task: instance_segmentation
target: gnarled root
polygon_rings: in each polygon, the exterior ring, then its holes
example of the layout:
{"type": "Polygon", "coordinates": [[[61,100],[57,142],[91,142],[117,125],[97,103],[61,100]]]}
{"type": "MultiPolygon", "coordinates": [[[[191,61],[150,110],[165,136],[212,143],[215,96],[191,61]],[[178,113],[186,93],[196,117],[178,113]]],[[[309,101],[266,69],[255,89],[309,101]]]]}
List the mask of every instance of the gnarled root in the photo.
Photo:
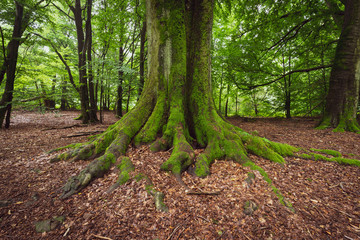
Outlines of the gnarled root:
{"type": "Polygon", "coordinates": [[[204,152],[197,157],[195,165],[195,174],[200,177],[206,177],[210,172],[209,168],[212,162],[216,159],[225,159],[234,161],[243,164],[251,160],[247,157],[248,152],[282,164],[285,163],[283,156],[291,156],[299,149],[286,144],[276,143],[260,137],[249,134],[225,121],[222,118],[214,116],[213,121],[209,121],[205,124],[201,124],[202,130],[198,131],[203,135],[198,139],[204,139],[205,144],[207,145],[204,152]]]}

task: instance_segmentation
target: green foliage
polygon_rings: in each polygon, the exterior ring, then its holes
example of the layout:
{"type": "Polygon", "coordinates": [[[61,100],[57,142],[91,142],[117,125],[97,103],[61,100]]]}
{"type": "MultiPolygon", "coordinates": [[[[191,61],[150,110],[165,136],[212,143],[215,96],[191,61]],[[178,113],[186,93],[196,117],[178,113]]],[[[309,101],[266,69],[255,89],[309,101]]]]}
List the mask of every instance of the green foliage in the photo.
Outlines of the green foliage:
{"type": "Polygon", "coordinates": [[[223,16],[220,12],[215,19],[214,27],[213,54],[213,83],[217,87],[213,88],[216,104],[223,107],[220,112],[224,113],[225,100],[230,96],[228,112],[233,115],[254,116],[284,116],[286,95],[290,96],[292,115],[319,115],[324,105],[324,99],[326,94],[330,67],[308,72],[296,72],[299,70],[310,69],[331,64],[336,46],[336,40],[340,33],[339,29],[333,29],[334,24],[331,13],[324,2],[311,1],[304,4],[298,1],[293,0],[287,2],[265,1],[240,1],[233,4],[225,22],[223,16]],[[231,93],[224,93],[224,86],[230,84],[231,93]],[[241,101],[241,106],[236,103],[241,101]]]}

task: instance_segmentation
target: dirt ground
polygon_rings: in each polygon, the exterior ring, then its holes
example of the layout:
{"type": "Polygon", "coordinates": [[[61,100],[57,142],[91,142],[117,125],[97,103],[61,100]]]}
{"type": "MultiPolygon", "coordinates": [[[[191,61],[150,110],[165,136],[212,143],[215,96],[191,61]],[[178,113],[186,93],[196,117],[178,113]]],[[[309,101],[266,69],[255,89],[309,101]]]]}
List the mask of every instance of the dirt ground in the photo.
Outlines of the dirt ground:
{"type": "MultiPolygon", "coordinates": [[[[108,194],[104,192],[117,181],[117,172],[115,168],[103,178],[96,180],[81,192],[65,200],[59,200],[61,188],[69,177],[77,173],[89,163],[84,161],[49,163],[50,154],[45,153],[52,149],[73,143],[86,141],[88,136],[73,136],[102,131],[117,120],[112,113],[105,113],[105,124],[83,126],[73,119],[80,113],[76,112],[48,112],[44,114],[31,112],[14,112],[11,126],[10,130],[0,130],[0,239],[211,239],[360,239],[360,171],[358,167],[340,165],[332,162],[314,161],[291,157],[286,158],[287,164],[283,166],[255,156],[250,156],[255,163],[265,169],[275,186],[295,208],[295,214],[282,205],[267,182],[255,171],[255,183],[250,186],[244,181],[251,170],[236,163],[218,160],[211,167],[212,174],[204,179],[195,178],[184,172],[183,180],[191,189],[213,192],[220,191],[220,195],[188,195],[171,174],[159,171],[159,165],[169,157],[170,152],[151,153],[146,146],[129,149],[127,154],[135,165],[136,173],[146,174],[152,181],[155,187],[165,194],[165,202],[169,208],[169,213],[156,212],[153,199],[145,190],[145,180],[132,180],[108,194]],[[36,233],[35,222],[49,219],[55,216],[65,216],[65,222],[55,230],[45,233],[36,233]],[[251,200],[257,204],[258,208],[251,216],[244,214],[244,202],[251,200]],[[74,126],[70,128],[59,129],[59,127],[74,126]]],[[[347,157],[360,159],[360,135],[352,133],[334,133],[330,130],[314,130],[315,119],[306,118],[286,120],[282,119],[255,119],[231,118],[229,121],[249,132],[257,131],[259,135],[271,140],[306,148],[325,148],[339,151],[347,157]]]]}

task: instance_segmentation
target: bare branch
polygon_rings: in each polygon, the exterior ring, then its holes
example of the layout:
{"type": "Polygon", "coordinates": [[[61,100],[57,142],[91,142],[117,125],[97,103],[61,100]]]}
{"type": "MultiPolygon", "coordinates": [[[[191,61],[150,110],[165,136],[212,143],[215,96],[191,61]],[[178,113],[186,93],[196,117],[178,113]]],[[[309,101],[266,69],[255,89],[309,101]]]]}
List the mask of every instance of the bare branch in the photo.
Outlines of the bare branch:
{"type": "Polygon", "coordinates": [[[69,15],[69,14],[65,12],[59,7],[54,3],[52,1],[52,5],[56,8],[62,13],[69,18],[74,21],[74,18],[69,15]]]}
{"type": "Polygon", "coordinates": [[[240,86],[237,82],[234,82],[238,89],[243,90],[251,90],[260,87],[266,86],[276,82],[280,80],[285,77],[294,73],[303,72],[307,72],[314,71],[318,70],[332,67],[332,65],[324,65],[322,66],[315,67],[313,68],[303,69],[293,70],[281,75],[277,78],[273,80],[266,83],[255,85],[247,86],[247,88],[244,88],[240,86]]]}
{"type": "Polygon", "coordinates": [[[295,37],[298,33],[301,28],[307,23],[311,21],[311,19],[307,19],[295,26],[291,29],[278,41],[270,47],[265,50],[270,50],[272,49],[281,43],[289,40],[295,37]],[[287,39],[287,38],[294,30],[295,32],[292,36],[287,39]]]}

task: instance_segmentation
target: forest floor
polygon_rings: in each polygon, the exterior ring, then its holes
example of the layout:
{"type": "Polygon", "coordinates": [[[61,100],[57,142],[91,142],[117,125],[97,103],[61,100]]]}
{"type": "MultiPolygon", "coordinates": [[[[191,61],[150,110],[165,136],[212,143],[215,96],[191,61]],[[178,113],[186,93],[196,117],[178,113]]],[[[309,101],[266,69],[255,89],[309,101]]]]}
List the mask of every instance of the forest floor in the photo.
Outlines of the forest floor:
{"type": "MultiPolygon", "coordinates": [[[[117,180],[116,168],[102,178],[96,180],[81,192],[65,200],[59,200],[61,188],[69,177],[77,173],[89,163],[85,161],[49,163],[49,150],[73,143],[86,141],[88,136],[73,136],[102,131],[117,120],[112,113],[106,113],[104,124],[84,126],[74,119],[79,112],[14,112],[10,130],[0,130],[0,239],[351,239],[360,239],[360,168],[331,162],[306,160],[287,156],[285,167],[256,156],[249,155],[255,163],[265,169],[274,184],[295,208],[295,214],[279,203],[278,198],[259,173],[255,172],[255,183],[249,187],[245,181],[251,170],[236,163],[225,161],[216,161],[211,168],[212,175],[204,179],[195,178],[185,172],[182,179],[190,188],[210,192],[220,191],[220,195],[187,195],[184,189],[171,174],[159,171],[159,165],[169,157],[170,152],[151,153],[147,146],[129,149],[127,154],[135,165],[136,173],[144,173],[151,179],[155,187],[165,194],[165,202],[169,209],[168,213],[156,212],[152,196],[145,190],[145,180],[131,180],[110,193],[104,193],[117,180]],[[36,233],[35,222],[50,219],[56,216],[65,216],[65,221],[56,229],[46,233],[36,233]],[[244,214],[243,204],[248,200],[254,201],[260,207],[250,216],[244,214]],[[60,129],[66,126],[74,127],[60,129]]],[[[249,132],[257,131],[259,135],[268,139],[305,148],[333,149],[341,152],[347,157],[360,159],[360,135],[352,133],[335,133],[330,130],[315,130],[316,119],[309,118],[279,119],[258,119],[230,118],[229,121],[249,132]]]]}

